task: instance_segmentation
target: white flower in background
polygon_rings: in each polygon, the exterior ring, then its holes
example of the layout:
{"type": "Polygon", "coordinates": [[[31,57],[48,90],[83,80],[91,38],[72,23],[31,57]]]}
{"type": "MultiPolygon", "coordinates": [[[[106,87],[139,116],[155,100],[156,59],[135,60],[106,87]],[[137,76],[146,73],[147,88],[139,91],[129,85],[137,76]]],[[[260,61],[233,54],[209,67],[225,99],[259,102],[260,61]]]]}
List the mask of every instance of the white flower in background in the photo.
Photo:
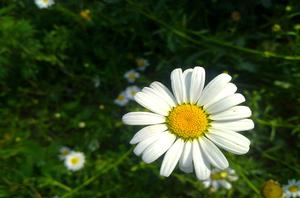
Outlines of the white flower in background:
{"type": "Polygon", "coordinates": [[[100,85],[101,84],[100,77],[98,75],[93,78],[94,86],[96,88],[98,88],[100,85]]]}
{"type": "Polygon", "coordinates": [[[216,190],[222,187],[226,189],[230,189],[232,186],[230,182],[236,181],[238,178],[238,177],[233,169],[229,168],[222,170],[216,169],[212,169],[210,177],[206,180],[203,181],[203,183],[206,188],[210,187],[213,189],[211,190],[216,190]]]}
{"type": "Polygon", "coordinates": [[[114,101],[114,103],[120,106],[125,106],[129,101],[129,99],[127,97],[125,92],[123,90],[123,93],[122,91],[114,101]]]}
{"type": "Polygon", "coordinates": [[[133,100],[136,93],[140,91],[141,89],[138,87],[134,85],[132,86],[130,86],[126,88],[125,93],[127,98],[133,100]]]}
{"type": "Polygon", "coordinates": [[[284,192],[284,197],[289,198],[291,198],[300,197],[300,182],[299,180],[297,181],[294,179],[288,181],[288,184],[283,186],[284,192]]]}
{"type": "Polygon", "coordinates": [[[47,8],[51,6],[55,3],[54,0],[35,0],[35,4],[41,9],[47,8]]]}
{"type": "Polygon", "coordinates": [[[65,161],[65,165],[69,170],[74,171],[81,170],[79,169],[83,168],[85,161],[85,157],[83,153],[79,152],[72,152],[66,156],[65,161]]]}
{"type": "Polygon", "coordinates": [[[79,122],[78,125],[79,128],[85,128],[86,127],[86,123],[84,122],[79,122]]]}
{"type": "Polygon", "coordinates": [[[146,59],[142,58],[138,58],[134,61],[136,61],[136,63],[138,70],[143,71],[149,66],[149,61],[146,59]]]}
{"type": "Polygon", "coordinates": [[[59,151],[60,155],[59,154],[59,159],[64,160],[68,154],[70,154],[72,150],[68,147],[64,146],[62,147],[61,147],[59,151]]]}
{"type": "Polygon", "coordinates": [[[153,112],[131,112],[124,115],[122,119],[125,124],[132,125],[149,125],[137,132],[130,142],[132,144],[137,144],[134,150],[135,155],[142,155],[142,159],[147,163],[153,162],[165,153],[160,172],[162,176],[169,176],[179,161],[179,168],[183,171],[188,173],[194,170],[198,179],[203,180],[208,179],[210,175],[210,165],[222,170],[228,168],[228,161],[218,147],[238,155],[247,153],[249,149],[250,141],[238,132],[253,129],[255,125],[251,119],[244,119],[251,116],[251,110],[246,106],[237,106],[245,100],[244,96],[236,92],[237,88],[233,83],[230,83],[231,76],[224,73],[217,76],[204,88],[205,76],[205,71],[201,66],[183,71],[179,69],[173,70],[171,74],[171,82],[174,95],[162,84],[158,82],[154,82],[135,95],[135,99],[138,103],[153,112]]]}
{"type": "Polygon", "coordinates": [[[124,79],[125,77],[128,81],[128,82],[132,83],[135,82],[136,79],[140,77],[140,74],[134,70],[131,70],[127,71],[124,75],[124,79]]]}
{"type": "Polygon", "coordinates": [[[56,113],[55,112],[54,117],[58,119],[61,118],[61,114],[60,113],[56,113]]]}

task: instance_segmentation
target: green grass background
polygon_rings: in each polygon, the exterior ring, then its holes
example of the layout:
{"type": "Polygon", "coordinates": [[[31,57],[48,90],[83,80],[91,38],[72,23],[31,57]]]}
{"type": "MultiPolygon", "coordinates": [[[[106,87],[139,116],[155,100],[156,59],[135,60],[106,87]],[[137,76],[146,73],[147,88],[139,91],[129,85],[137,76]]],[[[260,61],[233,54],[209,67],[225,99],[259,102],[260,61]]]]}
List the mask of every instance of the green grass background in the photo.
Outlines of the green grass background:
{"type": "Polygon", "coordinates": [[[149,0],[145,1],[129,0],[76,0],[70,1],[56,0],[56,4],[48,9],[38,9],[32,0],[0,0],[0,197],[26,198],[31,197],[37,198],[58,196],[59,198],[131,197],[261,197],[260,188],[267,179],[274,179],[285,185],[291,178],[300,179],[300,27],[300,5],[298,0],[288,0],[224,1],[219,0],[187,1],[149,0]],[[197,65],[205,66],[208,81],[224,70],[233,76],[233,81],[247,98],[246,104],[252,109],[255,129],[244,133],[251,141],[251,148],[249,154],[237,156],[226,153],[230,166],[236,170],[240,178],[233,185],[231,191],[219,190],[213,193],[203,187],[193,174],[185,174],[177,170],[168,178],[159,177],[159,171],[161,160],[149,165],[133,154],[129,140],[139,128],[122,125],[121,116],[128,111],[142,109],[133,101],[124,107],[115,106],[113,99],[130,84],[122,77],[126,71],[136,68],[135,59],[141,56],[149,60],[150,65],[135,84],[142,87],[156,80],[162,82],[170,87],[169,74],[176,67],[188,68],[197,65]],[[58,158],[60,146],[66,146],[86,154],[86,166],[78,172],[69,172],[58,158]],[[78,14],[85,9],[91,10],[91,21],[85,20],[78,14]],[[86,127],[82,128],[78,127],[79,122],[86,122],[86,127]],[[274,24],[280,25],[280,31],[274,31],[274,24]],[[233,12],[240,14],[240,18],[231,17],[233,12]],[[100,85],[95,88],[95,79],[99,79],[100,85]],[[55,117],[56,113],[62,114],[60,118],[55,117]]]}

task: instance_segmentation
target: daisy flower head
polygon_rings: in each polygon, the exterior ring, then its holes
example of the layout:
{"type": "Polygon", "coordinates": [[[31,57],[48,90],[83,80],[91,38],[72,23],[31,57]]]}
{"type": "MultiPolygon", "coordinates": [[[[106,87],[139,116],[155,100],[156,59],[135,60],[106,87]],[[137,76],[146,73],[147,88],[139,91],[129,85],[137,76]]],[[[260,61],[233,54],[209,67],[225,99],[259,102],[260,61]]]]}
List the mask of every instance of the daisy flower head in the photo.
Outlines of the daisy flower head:
{"type": "Polygon", "coordinates": [[[140,77],[140,74],[134,70],[130,70],[128,71],[124,74],[124,78],[128,80],[128,82],[132,83],[135,82],[136,79],[140,77]]]}
{"type": "Polygon", "coordinates": [[[206,180],[203,181],[203,183],[206,188],[211,187],[212,190],[216,190],[222,187],[226,189],[230,189],[232,187],[231,182],[235,181],[239,178],[238,177],[233,169],[229,168],[222,170],[217,169],[213,169],[212,168],[210,177],[206,180]]]}
{"type": "Polygon", "coordinates": [[[297,181],[294,179],[288,181],[288,184],[283,186],[285,196],[283,197],[290,198],[300,197],[300,180],[297,181]]]}
{"type": "Polygon", "coordinates": [[[55,3],[54,0],[35,0],[35,4],[41,9],[43,9],[47,8],[51,6],[55,3]]]}
{"type": "Polygon", "coordinates": [[[235,154],[243,154],[247,153],[249,149],[250,141],[238,132],[253,129],[255,125],[251,119],[245,119],[251,116],[251,110],[246,106],[240,106],[239,104],[245,101],[244,95],[236,93],[237,88],[232,82],[230,84],[231,76],[224,73],[219,75],[204,87],[205,75],[205,70],[201,67],[197,67],[183,71],[179,68],[172,71],[171,76],[172,94],[170,90],[160,82],[154,82],[135,95],[135,101],[152,112],[131,112],[124,115],[122,119],[125,124],[132,125],[147,125],[135,134],[130,143],[137,144],[134,150],[135,155],[142,155],[142,159],[147,163],[153,162],[165,153],[160,171],[160,175],[168,177],[172,172],[178,163],[181,170],[188,173],[195,171],[196,175],[199,180],[204,180],[209,178],[211,165],[222,170],[228,168],[228,161],[218,147],[235,154]]]}
{"type": "Polygon", "coordinates": [[[64,146],[59,149],[60,156],[59,154],[59,159],[64,160],[69,153],[71,153],[71,149],[68,147],[64,146]]]}
{"type": "Polygon", "coordinates": [[[114,101],[114,103],[120,106],[125,106],[129,101],[129,100],[126,95],[125,91],[124,91],[120,93],[114,101]]]}
{"type": "Polygon", "coordinates": [[[141,58],[136,58],[136,60],[135,60],[138,70],[143,71],[149,66],[149,61],[147,59],[141,58]]]}
{"type": "Polygon", "coordinates": [[[138,87],[134,85],[132,86],[130,86],[126,88],[125,93],[127,98],[131,100],[133,100],[136,93],[140,91],[141,89],[138,87]]]}
{"type": "Polygon", "coordinates": [[[85,157],[83,153],[81,152],[72,152],[66,156],[65,161],[65,165],[67,168],[68,169],[72,171],[76,171],[81,169],[82,168],[83,168],[85,161],[85,157]]]}

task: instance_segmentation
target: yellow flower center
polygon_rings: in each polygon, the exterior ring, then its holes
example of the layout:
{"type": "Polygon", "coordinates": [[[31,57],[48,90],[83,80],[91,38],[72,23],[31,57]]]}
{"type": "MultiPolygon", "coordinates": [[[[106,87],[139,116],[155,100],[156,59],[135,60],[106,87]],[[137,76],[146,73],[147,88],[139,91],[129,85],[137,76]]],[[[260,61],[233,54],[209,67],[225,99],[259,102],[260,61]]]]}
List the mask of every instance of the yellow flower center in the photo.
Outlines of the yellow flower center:
{"type": "Polygon", "coordinates": [[[136,78],[136,77],[135,73],[130,73],[128,76],[129,79],[131,80],[135,80],[136,78]]]}
{"type": "Polygon", "coordinates": [[[184,139],[188,140],[192,139],[197,138],[205,133],[207,129],[209,124],[208,115],[204,112],[202,108],[196,105],[190,104],[183,104],[173,108],[168,115],[166,120],[169,130],[176,135],[184,139]]]}
{"type": "Polygon", "coordinates": [[[263,196],[263,197],[268,198],[279,198],[283,197],[283,190],[278,182],[271,180],[266,181],[263,185],[262,190],[261,188],[261,192],[263,196]]]}
{"type": "Polygon", "coordinates": [[[74,157],[70,160],[72,165],[75,165],[79,163],[79,158],[78,157],[74,157]]]}
{"type": "Polygon", "coordinates": [[[143,67],[145,64],[145,60],[143,59],[137,59],[136,62],[138,67],[143,67]]]}
{"type": "Polygon", "coordinates": [[[298,187],[294,185],[292,186],[291,186],[287,189],[291,192],[293,192],[293,193],[298,191],[298,187]]]}
{"type": "Polygon", "coordinates": [[[117,99],[118,100],[122,101],[123,99],[124,101],[125,97],[124,95],[119,95],[117,99]]]}
{"type": "Polygon", "coordinates": [[[80,12],[80,16],[86,20],[91,20],[91,11],[88,9],[84,9],[86,10],[83,10],[80,12]]]}
{"type": "Polygon", "coordinates": [[[213,173],[212,172],[211,177],[213,180],[218,180],[227,178],[228,174],[226,171],[222,171],[220,172],[213,173]]]}
{"type": "Polygon", "coordinates": [[[62,151],[62,155],[65,156],[69,154],[69,150],[66,149],[62,151]]]}
{"type": "Polygon", "coordinates": [[[46,5],[49,1],[50,0],[43,0],[43,1],[46,5]]]}

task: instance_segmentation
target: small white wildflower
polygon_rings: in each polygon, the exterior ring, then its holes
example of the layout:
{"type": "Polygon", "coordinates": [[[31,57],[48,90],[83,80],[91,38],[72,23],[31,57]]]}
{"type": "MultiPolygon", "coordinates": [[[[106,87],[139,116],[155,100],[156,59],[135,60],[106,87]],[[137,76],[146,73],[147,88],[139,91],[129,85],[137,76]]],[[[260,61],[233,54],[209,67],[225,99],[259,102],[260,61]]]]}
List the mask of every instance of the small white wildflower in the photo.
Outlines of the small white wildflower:
{"type": "Polygon", "coordinates": [[[35,3],[37,6],[38,7],[41,9],[47,8],[51,6],[55,3],[54,0],[35,0],[35,3]]]}
{"type": "Polygon", "coordinates": [[[135,99],[134,98],[134,95],[138,92],[142,90],[138,87],[134,85],[132,86],[130,86],[126,88],[125,93],[127,98],[131,100],[135,99]]]}
{"type": "Polygon", "coordinates": [[[122,91],[114,101],[114,103],[120,106],[125,106],[129,101],[129,100],[126,96],[125,92],[123,90],[123,93],[122,91]]]}
{"type": "Polygon", "coordinates": [[[81,152],[72,152],[66,156],[65,161],[65,165],[69,170],[74,171],[81,170],[79,169],[83,168],[85,161],[85,157],[83,153],[81,152]]]}
{"type": "Polygon", "coordinates": [[[101,84],[100,77],[98,75],[93,78],[94,86],[96,88],[98,88],[100,85],[101,84]]]}
{"type": "Polygon", "coordinates": [[[136,63],[138,70],[143,71],[150,65],[148,60],[143,58],[138,58],[134,61],[136,61],[136,63]]]}
{"type": "Polygon", "coordinates": [[[55,112],[54,117],[58,119],[59,117],[60,119],[61,115],[60,113],[56,113],[55,112]]]}
{"type": "Polygon", "coordinates": [[[59,151],[60,153],[59,158],[60,160],[64,160],[65,159],[67,155],[71,153],[71,149],[68,147],[65,146],[61,147],[59,151]]]}
{"type": "Polygon", "coordinates": [[[79,122],[78,125],[79,128],[85,128],[86,127],[86,123],[84,122],[79,122]]]}
{"type": "Polygon", "coordinates": [[[285,196],[283,197],[289,198],[293,198],[300,197],[300,180],[296,181],[298,180],[293,179],[288,181],[288,184],[283,186],[285,196]]]}
{"type": "Polygon", "coordinates": [[[124,75],[124,79],[125,77],[128,81],[128,82],[132,83],[135,82],[136,79],[140,77],[140,74],[134,70],[131,70],[127,71],[124,75]]]}
{"type": "Polygon", "coordinates": [[[230,189],[232,186],[230,182],[236,181],[238,178],[238,177],[233,169],[229,168],[223,170],[217,169],[213,169],[209,178],[208,179],[203,181],[203,183],[206,188],[210,187],[213,189],[211,190],[216,190],[222,187],[226,189],[230,189]]]}

